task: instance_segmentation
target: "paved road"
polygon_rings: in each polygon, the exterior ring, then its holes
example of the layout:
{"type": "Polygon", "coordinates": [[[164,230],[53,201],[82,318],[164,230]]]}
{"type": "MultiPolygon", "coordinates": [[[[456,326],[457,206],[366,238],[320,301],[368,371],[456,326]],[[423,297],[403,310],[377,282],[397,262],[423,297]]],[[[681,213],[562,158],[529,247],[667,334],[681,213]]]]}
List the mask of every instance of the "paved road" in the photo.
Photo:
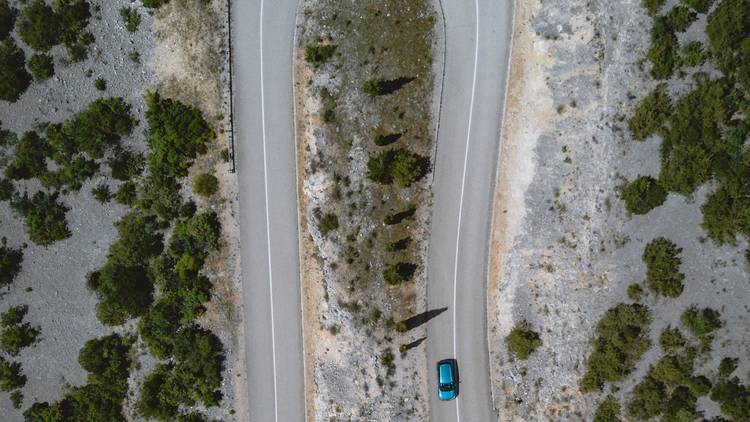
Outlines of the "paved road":
{"type": "Polygon", "coordinates": [[[295,148],[293,119],[292,76],[293,35],[297,0],[232,0],[232,20],[236,156],[240,191],[240,218],[247,361],[250,395],[249,400],[250,420],[260,422],[287,422],[304,421],[304,400],[301,315],[298,255],[295,148]]]}
{"type": "Polygon", "coordinates": [[[433,190],[434,198],[428,269],[428,309],[447,307],[449,309],[428,323],[428,354],[431,421],[495,422],[498,417],[491,404],[486,323],[486,287],[491,208],[499,142],[512,23],[512,0],[442,0],[446,24],[446,54],[444,87],[433,190]],[[461,381],[459,398],[451,402],[439,402],[435,391],[436,381],[434,365],[438,360],[450,357],[458,358],[461,381]]]}

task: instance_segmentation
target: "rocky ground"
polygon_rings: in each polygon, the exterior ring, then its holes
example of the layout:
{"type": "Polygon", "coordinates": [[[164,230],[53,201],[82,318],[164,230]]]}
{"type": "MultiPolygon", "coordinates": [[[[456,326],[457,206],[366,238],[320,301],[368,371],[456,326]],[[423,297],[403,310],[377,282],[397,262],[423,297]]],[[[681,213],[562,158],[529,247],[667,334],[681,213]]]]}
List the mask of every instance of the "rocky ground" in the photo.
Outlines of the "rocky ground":
{"type": "Polygon", "coordinates": [[[425,420],[427,400],[424,353],[424,327],[408,327],[404,333],[396,325],[425,310],[425,262],[429,220],[429,176],[405,189],[379,185],[367,179],[367,157],[383,149],[372,142],[377,136],[398,132],[404,135],[391,147],[404,147],[428,158],[433,156],[434,62],[437,35],[432,27],[437,15],[430,2],[418,0],[363,1],[344,5],[334,0],[309,0],[302,5],[298,19],[298,49],[296,79],[301,221],[301,240],[305,330],[306,376],[308,384],[308,417],[312,420],[425,420]],[[363,82],[376,75],[388,79],[404,77],[416,78],[392,95],[375,97],[362,93],[363,82]],[[385,283],[382,274],[385,267],[396,259],[418,264],[413,279],[395,287],[385,283]],[[337,45],[336,52],[327,64],[318,67],[304,62],[305,47],[321,43],[337,45]],[[383,222],[386,215],[405,210],[412,204],[418,207],[414,215],[400,224],[388,226],[383,222]],[[327,214],[337,215],[337,228],[326,234],[321,229],[321,217],[327,214]],[[409,235],[412,240],[406,250],[388,251],[385,246],[409,235]],[[328,108],[335,114],[324,114],[328,108]]]}
{"type": "MultiPolygon", "coordinates": [[[[44,82],[33,84],[17,103],[0,102],[0,118],[3,128],[20,134],[43,122],[60,122],[100,97],[119,96],[133,106],[132,111],[139,123],[131,136],[123,140],[124,145],[140,151],[146,151],[143,92],[151,89],[201,108],[218,131],[217,141],[191,171],[214,171],[221,181],[220,193],[210,200],[194,197],[200,208],[212,208],[221,216],[224,233],[224,248],[209,259],[207,274],[214,283],[214,296],[202,321],[222,339],[228,355],[222,390],[225,400],[221,408],[210,409],[207,415],[227,420],[245,420],[244,394],[234,394],[238,390],[245,390],[244,352],[240,349],[241,319],[239,294],[241,287],[238,246],[236,178],[230,173],[231,164],[220,157],[229,144],[224,128],[228,125],[228,96],[226,90],[226,0],[215,0],[204,6],[200,0],[172,2],[154,14],[132,0],[91,0],[93,16],[88,27],[97,41],[89,47],[89,58],[79,63],[69,63],[62,47],[53,48],[56,76],[44,82]],[[136,33],[126,32],[119,11],[124,6],[135,7],[143,18],[136,33]],[[93,87],[97,77],[107,80],[107,91],[100,92],[93,87]]],[[[8,239],[8,245],[16,248],[25,243],[23,268],[8,291],[0,292],[0,312],[18,304],[29,305],[26,321],[41,328],[40,341],[17,357],[29,381],[22,390],[25,399],[21,410],[12,407],[7,394],[0,394],[0,419],[10,422],[22,420],[21,411],[34,401],[56,401],[67,386],[84,384],[86,372],[78,365],[78,351],[87,340],[112,332],[98,321],[94,312],[97,299],[85,286],[85,274],[100,267],[105,260],[108,246],[116,237],[114,224],[128,209],[113,201],[103,205],[92,199],[91,188],[108,179],[102,174],[85,183],[80,191],[60,196],[61,201],[70,207],[66,220],[73,236],[45,248],[29,242],[21,221],[10,209],[7,202],[0,202],[0,234],[8,239]]],[[[141,378],[154,366],[143,345],[130,379],[131,395],[136,395],[141,378]]],[[[39,185],[33,182],[16,183],[16,190],[36,190],[39,185]]],[[[129,323],[115,331],[132,330],[133,324],[129,323]]],[[[31,52],[22,42],[16,41],[30,56],[31,52]]]]}
{"type": "MultiPolygon", "coordinates": [[[[502,420],[590,420],[601,395],[580,393],[578,383],[584,372],[595,325],[608,307],[627,301],[626,286],[646,278],[641,256],[646,242],[663,235],[682,248],[682,271],[685,275],[685,290],[678,299],[661,299],[649,296],[644,302],[655,314],[651,329],[652,344],[657,344],[660,330],[679,321],[679,315],[691,304],[719,310],[725,323],[716,336],[710,357],[699,364],[698,373],[713,374],[723,356],[750,356],[750,325],[747,320],[750,297],[744,238],[735,246],[716,246],[702,231],[700,207],[712,186],[703,186],[691,199],[671,193],[664,205],[643,216],[629,216],[617,195],[617,186],[640,175],[656,175],[659,170],[659,141],[653,137],[640,144],[631,140],[626,121],[639,100],[656,85],[641,63],[647,47],[651,20],[640,6],[640,0],[602,1],[553,0],[517,2],[512,62],[495,211],[491,276],[488,295],[488,314],[494,401],[502,420]],[[541,334],[542,346],[525,362],[510,357],[504,339],[513,325],[525,319],[541,334]]],[[[621,385],[615,396],[622,401],[660,355],[657,347],[653,347],[639,362],[636,369],[621,385]]],[[[718,415],[718,407],[705,397],[698,399],[698,407],[708,418],[718,415]]],[[[702,39],[703,16],[680,39],[702,39]]],[[[750,361],[741,358],[737,374],[747,374],[750,361]]],[[[679,93],[680,86],[669,87],[679,93]]]]}

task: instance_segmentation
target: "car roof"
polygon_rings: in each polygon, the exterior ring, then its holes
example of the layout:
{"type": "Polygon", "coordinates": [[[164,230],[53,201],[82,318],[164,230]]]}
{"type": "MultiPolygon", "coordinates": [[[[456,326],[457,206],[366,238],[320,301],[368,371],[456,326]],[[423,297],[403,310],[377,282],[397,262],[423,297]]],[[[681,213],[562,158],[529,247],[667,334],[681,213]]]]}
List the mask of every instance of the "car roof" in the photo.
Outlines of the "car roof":
{"type": "Polygon", "coordinates": [[[448,362],[442,362],[438,364],[439,376],[439,383],[453,383],[453,370],[452,365],[448,362]]]}

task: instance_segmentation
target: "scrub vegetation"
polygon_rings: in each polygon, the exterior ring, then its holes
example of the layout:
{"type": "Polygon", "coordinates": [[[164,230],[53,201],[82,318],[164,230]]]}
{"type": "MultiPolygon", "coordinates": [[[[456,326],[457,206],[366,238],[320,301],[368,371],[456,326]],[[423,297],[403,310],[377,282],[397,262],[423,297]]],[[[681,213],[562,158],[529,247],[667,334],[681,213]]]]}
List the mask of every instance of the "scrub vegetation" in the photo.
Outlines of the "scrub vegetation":
{"type": "Polygon", "coordinates": [[[523,321],[515,326],[506,337],[506,342],[509,352],[519,359],[524,360],[528,358],[542,343],[539,334],[533,330],[531,326],[525,321],[523,321]]]}
{"type": "MultiPolygon", "coordinates": [[[[316,132],[317,143],[305,138],[300,148],[304,171],[300,182],[320,179],[323,185],[305,188],[302,229],[311,232],[304,263],[322,258],[321,276],[309,275],[308,290],[324,289],[327,308],[316,304],[306,318],[320,321],[320,328],[330,333],[347,357],[335,378],[351,374],[352,381],[358,377],[356,368],[371,368],[372,362],[365,355],[382,357],[374,369],[376,383],[368,383],[369,393],[364,393],[356,403],[343,397],[314,409],[317,419],[358,419],[366,408],[377,408],[374,419],[420,419],[414,409],[422,409],[421,400],[395,401],[399,390],[411,395],[421,379],[421,374],[406,373],[413,365],[408,350],[420,343],[415,341],[424,328],[411,320],[420,310],[425,270],[423,259],[429,212],[429,176],[433,151],[432,114],[433,69],[431,40],[435,18],[429,2],[418,0],[365,1],[348,4],[330,0],[304,3],[305,29],[300,32],[300,55],[308,68],[298,76],[310,82],[300,92],[319,105],[307,111],[314,120],[306,121],[316,132]],[[381,309],[388,309],[389,315],[381,315],[381,309]],[[384,394],[374,396],[373,389],[384,394]]],[[[321,391],[348,390],[328,375],[328,369],[315,380],[321,391]]],[[[328,361],[324,350],[312,345],[314,365],[328,361]]]]}

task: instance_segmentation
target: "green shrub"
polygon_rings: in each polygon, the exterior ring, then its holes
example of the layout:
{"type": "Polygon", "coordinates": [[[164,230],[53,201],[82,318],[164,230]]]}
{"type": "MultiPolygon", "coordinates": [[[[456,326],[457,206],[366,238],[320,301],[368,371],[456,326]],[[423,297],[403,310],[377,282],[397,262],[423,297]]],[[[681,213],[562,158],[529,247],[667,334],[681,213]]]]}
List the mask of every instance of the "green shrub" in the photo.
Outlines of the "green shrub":
{"type": "Polygon", "coordinates": [[[135,206],[138,200],[137,189],[136,184],[132,181],[128,181],[121,183],[114,195],[115,200],[120,203],[124,205],[131,206],[135,206]]]}
{"type": "Polygon", "coordinates": [[[745,421],[750,420],[750,386],[743,385],[736,376],[730,380],[721,380],[714,386],[711,392],[710,397],[713,401],[719,403],[722,413],[737,421],[745,421]]]}
{"type": "Polygon", "coordinates": [[[739,361],[740,360],[736,358],[726,357],[721,360],[719,367],[719,377],[722,379],[728,379],[731,375],[737,368],[739,361]]]}
{"type": "Polygon", "coordinates": [[[220,391],[224,361],[224,351],[220,340],[211,332],[194,325],[181,330],[175,341],[173,352],[176,363],[173,371],[168,378],[164,386],[165,392],[174,399],[175,403],[192,406],[199,401],[211,407],[219,404],[222,395],[220,391]]]}
{"type": "Polygon", "coordinates": [[[115,224],[118,234],[117,240],[109,246],[108,261],[117,264],[127,267],[146,266],[149,260],[159,255],[163,250],[163,236],[160,231],[158,223],[155,217],[136,211],[125,215],[115,224]]]}
{"type": "Polygon", "coordinates": [[[410,263],[400,263],[388,265],[383,272],[383,277],[387,284],[392,285],[398,285],[403,282],[410,281],[417,269],[417,265],[410,263]]]}
{"type": "Polygon", "coordinates": [[[681,261],[679,257],[681,250],[673,243],[665,238],[661,237],[653,240],[646,245],[642,256],[647,268],[647,275],[646,284],[653,293],[672,298],[678,297],[682,292],[684,288],[683,281],[685,276],[680,271],[681,261]]]}
{"type": "Polygon", "coordinates": [[[651,31],[651,46],[646,55],[646,57],[652,64],[651,72],[652,76],[658,79],[666,79],[671,77],[676,66],[679,57],[678,52],[679,48],[679,44],[673,28],[670,26],[665,17],[660,16],[655,19],[651,31]]]}
{"type": "Polygon", "coordinates": [[[151,354],[160,359],[165,359],[172,355],[172,349],[178,329],[180,325],[180,306],[175,300],[164,298],[156,302],[152,308],[141,318],[138,324],[138,333],[143,341],[148,347],[151,354]]]}
{"type": "Polygon", "coordinates": [[[319,223],[319,229],[323,237],[327,237],[329,233],[338,229],[339,227],[339,223],[338,219],[336,215],[332,213],[327,213],[321,217],[319,223]]]}
{"type": "Polygon", "coordinates": [[[52,57],[46,54],[34,54],[29,60],[27,66],[34,80],[38,82],[46,80],[55,75],[54,64],[52,57]]]}
{"type": "Polygon", "coordinates": [[[98,271],[90,274],[87,279],[87,288],[95,292],[99,300],[97,307],[97,316],[103,324],[113,326],[122,324],[128,319],[138,317],[145,314],[151,304],[153,296],[153,285],[145,269],[139,266],[127,267],[112,262],[108,262],[98,271]]]}
{"type": "Polygon", "coordinates": [[[400,187],[408,187],[425,176],[429,170],[429,159],[404,149],[397,149],[384,151],[375,156],[371,156],[368,162],[368,177],[375,182],[383,184],[390,184],[395,181],[400,187]]]}
{"type": "Polygon", "coordinates": [[[9,397],[12,405],[14,409],[21,409],[21,408],[23,404],[23,398],[24,398],[23,394],[20,390],[16,390],[11,393],[9,397]]]}
{"type": "Polygon", "coordinates": [[[531,326],[525,321],[515,325],[505,339],[509,353],[522,360],[527,359],[542,343],[538,333],[532,330],[531,326]]]}
{"type": "Polygon", "coordinates": [[[217,192],[219,187],[219,181],[213,174],[205,173],[200,173],[196,178],[194,184],[194,190],[197,194],[202,196],[207,197],[211,196],[217,192]]]}
{"type": "Polygon", "coordinates": [[[580,382],[581,390],[585,392],[601,390],[605,382],[617,382],[622,380],[633,371],[635,364],[650,346],[649,333],[649,328],[651,320],[651,313],[647,307],[639,304],[620,304],[609,309],[598,323],[596,329],[597,336],[593,342],[593,350],[587,361],[587,370],[580,382]]]}
{"type": "Polygon", "coordinates": [[[107,149],[116,145],[121,138],[130,134],[136,122],[133,118],[131,112],[131,106],[118,97],[96,99],[88,107],[71,118],[62,125],[48,125],[45,130],[45,134],[56,153],[55,161],[64,161],[57,156],[62,156],[68,158],[79,152],[85,152],[93,158],[101,158],[107,149]]]}
{"type": "Polygon", "coordinates": [[[138,27],[141,22],[141,17],[139,13],[134,9],[130,7],[124,7],[119,10],[124,26],[125,25],[126,30],[132,33],[137,31],[138,27]]]}
{"type": "Polygon", "coordinates": [[[171,399],[163,390],[167,381],[170,376],[173,366],[169,364],[158,364],[154,370],[146,376],[141,387],[140,398],[136,404],[136,409],[141,416],[166,421],[171,419],[178,411],[178,405],[174,404],[171,399]]]}
{"type": "Polygon", "coordinates": [[[0,201],[6,201],[10,200],[13,196],[15,192],[15,187],[12,181],[6,178],[2,178],[0,181],[0,201]]]}
{"type": "Polygon", "coordinates": [[[95,89],[97,89],[99,91],[105,91],[107,87],[107,83],[105,79],[101,78],[99,78],[95,80],[94,85],[95,89]]]}
{"type": "Polygon", "coordinates": [[[305,54],[305,60],[309,63],[317,67],[326,63],[334,54],[336,50],[337,46],[335,45],[325,45],[319,44],[306,47],[305,54]]]}
{"type": "Polygon", "coordinates": [[[92,197],[100,203],[106,203],[110,201],[112,196],[109,187],[106,183],[100,183],[92,189],[92,197]]]}
{"type": "Polygon", "coordinates": [[[16,362],[8,362],[4,357],[0,356],[0,391],[9,392],[15,389],[24,387],[27,380],[26,376],[22,374],[21,364],[16,362]]]}
{"type": "Polygon", "coordinates": [[[0,40],[0,100],[11,102],[16,102],[26,90],[31,83],[32,77],[26,70],[25,65],[25,56],[23,51],[17,47],[11,38],[0,40]]]}
{"type": "Polygon", "coordinates": [[[642,5],[650,16],[653,16],[657,14],[665,2],[667,0],[641,0],[642,5]]]}
{"type": "Polygon", "coordinates": [[[130,356],[131,347],[135,341],[132,337],[115,334],[88,340],[79,353],[78,361],[82,368],[88,372],[88,383],[95,385],[102,385],[117,392],[123,396],[127,393],[128,387],[127,383],[129,374],[129,368],[132,363],[130,356]]]}
{"type": "Polygon", "coordinates": [[[694,9],[700,13],[707,13],[711,5],[713,4],[714,0],[680,0],[682,3],[687,5],[694,9]]]}
{"type": "Polygon", "coordinates": [[[673,354],[678,354],[689,344],[678,328],[674,328],[670,326],[664,329],[660,335],[659,341],[661,347],[666,353],[673,354]]]}
{"type": "Polygon", "coordinates": [[[702,338],[710,335],[716,330],[722,327],[722,322],[720,318],[720,313],[710,308],[699,309],[694,306],[690,306],[681,316],[681,321],[690,331],[694,335],[699,338],[702,338]]]}
{"type": "Polygon", "coordinates": [[[99,164],[95,161],[84,157],[86,156],[76,156],[69,161],[63,164],[55,171],[47,171],[41,174],[38,178],[41,184],[48,189],[61,190],[65,193],[80,190],[84,182],[94,176],[99,171],[99,164]]]}
{"type": "Polygon", "coordinates": [[[10,33],[12,31],[15,24],[16,10],[9,5],[8,0],[0,0],[0,38],[6,38],[10,33]]]}
{"type": "Polygon", "coordinates": [[[59,20],[62,29],[59,40],[65,47],[71,59],[75,62],[81,61],[87,57],[86,47],[95,41],[92,34],[86,31],[91,15],[90,6],[87,0],[58,0],[53,2],[53,9],[59,20]]]}
{"type": "Polygon", "coordinates": [[[54,12],[52,7],[46,5],[44,1],[40,0],[32,0],[19,14],[17,25],[18,32],[22,40],[32,48],[38,51],[48,51],[54,46],[60,43],[60,35],[62,28],[62,23],[59,17],[54,12]]]}
{"type": "Polygon", "coordinates": [[[722,186],[709,195],[705,202],[701,207],[703,218],[702,226],[710,238],[719,243],[735,243],[737,234],[742,234],[746,236],[750,235],[750,200],[743,191],[730,190],[722,186]]]}
{"type": "Polygon", "coordinates": [[[687,7],[681,6],[674,6],[666,16],[667,23],[675,32],[683,32],[697,19],[697,15],[694,11],[687,7]]]}
{"type": "Polygon", "coordinates": [[[147,105],[146,118],[149,124],[148,139],[150,150],[148,158],[151,170],[163,178],[168,177],[184,177],[194,158],[206,152],[206,144],[214,139],[214,131],[203,118],[201,112],[196,108],[187,106],[177,101],[169,99],[164,99],[157,93],[147,93],[146,100],[147,105]]]}
{"type": "Polygon", "coordinates": [[[362,87],[363,92],[371,96],[379,96],[391,94],[410,82],[414,80],[414,78],[407,78],[403,77],[391,80],[387,80],[381,77],[374,77],[366,80],[362,87]]]}
{"type": "Polygon", "coordinates": [[[23,259],[23,253],[22,249],[15,249],[8,247],[6,239],[3,237],[0,246],[0,288],[10,285],[21,270],[23,259]]]}
{"type": "Polygon", "coordinates": [[[139,205],[140,207],[153,213],[166,222],[171,221],[179,216],[183,201],[180,191],[182,183],[175,178],[170,176],[165,176],[151,172],[147,178],[146,182],[140,191],[141,196],[139,205]]]}
{"type": "Polygon", "coordinates": [[[47,246],[57,241],[69,238],[71,234],[66,221],[65,214],[70,208],[56,201],[59,195],[58,193],[51,194],[41,191],[34,194],[30,199],[26,193],[21,197],[14,198],[11,202],[11,207],[15,212],[23,217],[27,233],[32,242],[42,246],[47,246]]]}
{"type": "Polygon", "coordinates": [[[599,405],[594,415],[594,422],[621,422],[621,409],[620,404],[615,397],[611,395],[607,395],[603,401],[599,405]]]}
{"type": "Polygon", "coordinates": [[[667,197],[667,191],[661,187],[657,180],[649,176],[640,176],[631,182],[625,185],[620,188],[620,195],[626,206],[628,212],[638,215],[646,214],[651,210],[663,204],[667,197]]]}
{"type": "Polygon", "coordinates": [[[666,92],[666,84],[660,84],[643,99],[636,109],[634,114],[630,119],[628,123],[630,132],[633,138],[637,140],[644,140],[648,137],[660,131],[671,114],[672,110],[671,100],[666,92]]]}
{"type": "Polygon", "coordinates": [[[664,398],[668,397],[665,386],[647,375],[643,380],[636,385],[632,392],[633,396],[627,405],[627,413],[631,416],[640,420],[647,420],[661,414],[664,409],[664,398]]]}
{"type": "Polygon", "coordinates": [[[720,68],[727,74],[731,74],[736,68],[740,67],[745,57],[737,53],[750,34],[750,11],[747,0],[723,0],[709,16],[706,31],[710,42],[712,54],[717,61],[720,68]]]}
{"type": "Polygon", "coordinates": [[[702,42],[696,41],[692,41],[684,45],[681,50],[681,64],[688,67],[700,66],[700,65],[704,64],[708,57],[704,50],[702,42]]]}
{"type": "Polygon", "coordinates": [[[40,333],[39,327],[33,327],[28,323],[24,323],[23,320],[28,310],[25,305],[20,305],[11,308],[0,316],[2,323],[2,332],[0,335],[0,345],[4,351],[12,356],[17,356],[21,350],[34,344],[37,340],[40,333]]]}

